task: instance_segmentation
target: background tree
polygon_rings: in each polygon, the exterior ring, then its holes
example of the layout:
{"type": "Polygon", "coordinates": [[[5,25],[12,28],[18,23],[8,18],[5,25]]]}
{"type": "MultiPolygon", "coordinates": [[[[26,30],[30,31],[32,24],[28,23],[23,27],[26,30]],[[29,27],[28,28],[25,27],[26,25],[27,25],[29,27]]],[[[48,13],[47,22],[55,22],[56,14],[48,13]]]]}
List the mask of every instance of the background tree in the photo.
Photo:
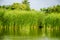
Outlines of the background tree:
{"type": "Polygon", "coordinates": [[[56,12],[60,12],[60,5],[56,5],[56,6],[45,8],[39,9],[42,11],[48,13],[56,12]]]}
{"type": "Polygon", "coordinates": [[[20,9],[21,4],[19,3],[15,3],[11,5],[11,9],[20,9]]]}
{"type": "Polygon", "coordinates": [[[28,3],[31,3],[27,1],[29,0],[23,0],[22,3],[23,4],[27,5],[26,6],[26,10],[30,10],[30,4],[28,3]]]}

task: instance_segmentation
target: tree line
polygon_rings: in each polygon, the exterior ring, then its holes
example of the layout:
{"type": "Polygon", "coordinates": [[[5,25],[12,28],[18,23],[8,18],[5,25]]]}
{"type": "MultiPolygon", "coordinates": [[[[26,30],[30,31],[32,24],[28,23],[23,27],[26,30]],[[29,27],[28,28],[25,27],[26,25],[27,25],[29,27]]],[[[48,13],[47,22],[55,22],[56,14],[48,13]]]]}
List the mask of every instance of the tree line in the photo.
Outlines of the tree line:
{"type": "Polygon", "coordinates": [[[21,2],[23,3],[14,3],[11,5],[6,5],[0,6],[0,8],[4,9],[8,9],[15,10],[13,9],[25,10],[30,10],[30,5],[28,1],[29,0],[25,0],[23,1],[21,2]]]}
{"type": "MultiPolygon", "coordinates": [[[[35,11],[35,9],[31,9],[30,6],[30,2],[27,1],[29,0],[23,0],[22,3],[14,3],[11,5],[6,5],[0,6],[0,8],[4,9],[8,9],[15,10],[15,9],[20,10],[28,10],[29,11],[30,10],[35,11]]],[[[41,8],[40,11],[47,13],[57,12],[60,13],[60,5],[56,5],[51,7],[45,8],[41,8]]]]}
{"type": "Polygon", "coordinates": [[[46,13],[50,13],[55,12],[60,13],[60,5],[56,5],[51,7],[39,9],[42,11],[46,13]]]}

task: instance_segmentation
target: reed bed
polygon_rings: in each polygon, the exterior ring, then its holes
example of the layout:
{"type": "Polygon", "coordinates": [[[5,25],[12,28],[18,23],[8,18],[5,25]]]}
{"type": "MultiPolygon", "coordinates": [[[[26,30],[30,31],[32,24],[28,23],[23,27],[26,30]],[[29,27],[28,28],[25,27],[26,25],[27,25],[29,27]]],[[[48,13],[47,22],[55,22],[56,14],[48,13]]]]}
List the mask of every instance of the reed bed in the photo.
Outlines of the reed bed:
{"type": "Polygon", "coordinates": [[[38,29],[42,29],[39,27],[42,26],[42,28],[45,28],[49,29],[50,27],[50,31],[52,28],[57,30],[58,28],[59,30],[60,24],[60,14],[59,13],[57,14],[58,13],[53,13],[46,15],[42,12],[32,11],[26,11],[12,10],[0,10],[0,34],[4,33],[5,34],[13,34],[11,35],[16,34],[18,35],[19,34],[23,35],[22,34],[26,35],[24,34],[28,34],[29,35],[31,31],[33,33],[35,30],[35,33],[38,33],[38,29]],[[48,28],[47,28],[47,27],[48,27],[48,28]]]}

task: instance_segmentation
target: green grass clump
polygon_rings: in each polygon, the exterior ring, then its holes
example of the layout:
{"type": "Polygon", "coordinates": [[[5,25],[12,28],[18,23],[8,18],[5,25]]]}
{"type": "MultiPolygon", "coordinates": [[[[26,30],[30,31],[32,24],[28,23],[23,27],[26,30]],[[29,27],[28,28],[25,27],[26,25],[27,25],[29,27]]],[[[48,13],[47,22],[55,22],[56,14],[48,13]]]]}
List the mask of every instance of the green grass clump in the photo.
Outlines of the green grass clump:
{"type": "Polygon", "coordinates": [[[46,15],[42,12],[32,11],[26,11],[12,10],[7,10],[1,11],[0,9],[0,32],[2,32],[3,34],[3,32],[7,34],[22,34],[20,35],[24,34],[28,34],[33,31],[38,32],[38,28],[39,30],[41,25],[43,29],[44,27],[47,28],[45,27],[50,27],[54,28],[55,27],[59,27],[60,25],[60,14],[54,13],[53,13],[46,15]],[[58,16],[57,17],[57,15],[58,15],[58,16]]]}
{"type": "MultiPolygon", "coordinates": [[[[4,13],[3,17],[3,21],[1,21],[2,23],[1,27],[2,25],[2,30],[4,26],[5,29],[3,30],[7,30],[4,32],[13,33],[11,34],[19,33],[19,35],[22,30],[22,33],[25,29],[26,30],[29,34],[31,30],[39,28],[38,27],[39,24],[41,24],[37,22],[41,22],[43,23],[42,20],[43,22],[44,14],[38,13],[40,12],[30,11],[24,11],[12,10],[14,11],[8,10],[10,11],[6,10],[4,13]],[[41,21],[39,21],[39,20],[40,20],[41,21]],[[27,31],[27,30],[28,30],[29,31],[27,31]]],[[[2,17],[1,16],[1,18],[2,18],[2,17]]],[[[1,31],[1,30],[0,29],[0,31],[1,31]]]]}
{"type": "Polygon", "coordinates": [[[55,13],[55,15],[53,12],[52,14],[48,14],[45,19],[45,23],[48,27],[49,25],[55,27],[56,26],[60,26],[60,14],[55,13]]]}

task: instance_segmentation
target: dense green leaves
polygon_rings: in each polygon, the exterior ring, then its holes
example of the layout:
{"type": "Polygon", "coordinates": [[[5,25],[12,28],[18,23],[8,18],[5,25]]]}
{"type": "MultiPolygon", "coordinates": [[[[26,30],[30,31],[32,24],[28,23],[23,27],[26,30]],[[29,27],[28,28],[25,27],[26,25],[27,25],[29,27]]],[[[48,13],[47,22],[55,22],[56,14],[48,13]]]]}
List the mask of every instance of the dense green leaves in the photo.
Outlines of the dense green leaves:
{"type": "Polygon", "coordinates": [[[55,13],[54,15],[54,13],[46,15],[40,12],[30,11],[21,11],[15,10],[11,11],[5,10],[7,11],[3,12],[1,10],[0,15],[1,20],[0,18],[0,20],[6,24],[7,22],[7,24],[11,23],[15,23],[14,22],[18,25],[29,25],[27,24],[33,25],[37,25],[35,24],[40,25],[40,23],[41,23],[45,25],[58,26],[58,25],[60,21],[58,20],[60,20],[59,16],[60,18],[60,14],[55,13]],[[57,17],[57,15],[58,15],[58,16],[57,17]],[[2,21],[2,19],[3,19],[3,20],[2,21]],[[58,23],[57,24],[57,22],[58,22],[58,23]],[[45,23],[46,24],[44,24],[44,23],[45,23]]]}
{"type": "Polygon", "coordinates": [[[55,12],[60,13],[60,5],[56,5],[51,7],[45,8],[43,8],[40,10],[46,13],[50,13],[54,12],[57,13],[55,12]]]}
{"type": "MultiPolygon", "coordinates": [[[[39,28],[39,26],[41,26],[44,27],[45,26],[45,27],[56,27],[57,26],[57,27],[60,27],[60,14],[59,13],[57,14],[57,13],[51,13],[51,14],[48,14],[46,15],[43,12],[37,12],[37,11],[19,11],[19,10],[5,10],[5,11],[0,10],[0,29],[2,29],[3,30],[3,28],[5,28],[4,30],[7,30],[7,33],[9,31],[9,33],[12,33],[12,32],[15,33],[16,32],[17,33],[17,32],[19,33],[22,32],[23,30],[26,30],[27,31],[28,30],[28,33],[35,28],[35,30],[39,28]],[[19,29],[19,32],[18,32],[19,29]],[[57,15],[59,15],[57,16],[57,15]],[[27,28],[25,29],[25,28],[27,28]],[[1,27],[2,27],[2,28],[1,27]]],[[[0,31],[2,31],[0,30],[0,31]]]]}
{"type": "Polygon", "coordinates": [[[12,10],[25,10],[29,11],[30,9],[30,5],[28,1],[29,0],[25,0],[21,3],[14,3],[11,5],[4,5],[0,6],[0,9],[12,10]]]}

